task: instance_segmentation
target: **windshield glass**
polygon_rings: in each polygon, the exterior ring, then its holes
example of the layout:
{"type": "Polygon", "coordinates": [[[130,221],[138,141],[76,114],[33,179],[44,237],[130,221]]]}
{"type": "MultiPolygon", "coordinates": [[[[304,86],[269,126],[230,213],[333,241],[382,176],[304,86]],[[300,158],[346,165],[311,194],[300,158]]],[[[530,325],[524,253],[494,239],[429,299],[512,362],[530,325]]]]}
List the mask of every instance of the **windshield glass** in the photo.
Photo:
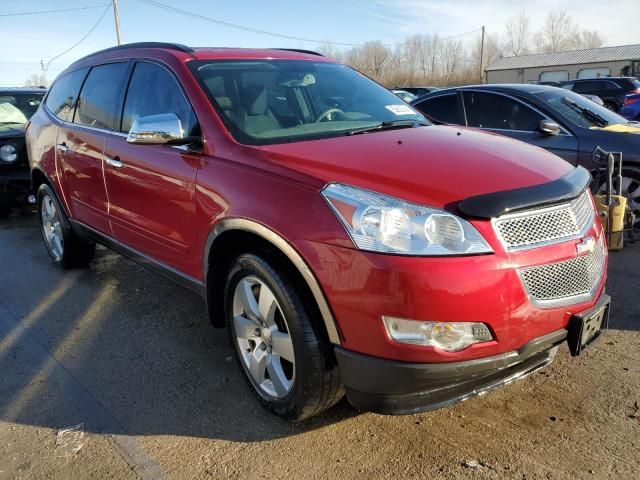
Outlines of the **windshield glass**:
{"type": "Polygon", "coordinates": [[[598,127],[603,127],[615,124],[626,124],[628,121],[624,118],[602,106],[580,95],[573,92],[560,89],[556,91],[547,91],[536,94],[543,99],[554,109],[579,126],[587,128],[598,127]]]}
{"type": "Polygon", "coordinates": [[[44,94],[31,94],[13,93],[9,94],[5,93],[0,93],[0,124],[16,124],[21,125],[26,124],[29,118],[34,114],[41,102],[44,94]]]}
{"type": "Polygon", "coordinates": [[[353,131],[376,127],[387,127],[396,123],[427,123],[423,116],[392,93],[349,67],[333,63],[290,60],[195,61],[194,71],[200,83],[233,136],[241,143],[260,145],[308,140],[345,135],[353,131]]]}

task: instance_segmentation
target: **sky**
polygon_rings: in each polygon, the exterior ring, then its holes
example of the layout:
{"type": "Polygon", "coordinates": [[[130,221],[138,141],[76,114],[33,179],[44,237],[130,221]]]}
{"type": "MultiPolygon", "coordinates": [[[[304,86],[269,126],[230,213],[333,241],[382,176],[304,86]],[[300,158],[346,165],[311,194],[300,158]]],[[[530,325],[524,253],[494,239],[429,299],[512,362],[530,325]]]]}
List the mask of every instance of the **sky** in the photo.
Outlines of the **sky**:
{"type": "MultiPolygon", "coordinates": [[[[400,43],[408,35],[438,33],[442,37],[471,32],[460,39],[473,39],[484,24],[489,34],[502,34],[508,18],[523,11],[531,17],[533,30],[539,29],[549,11],[566,10],[582,28],[595,29],[604,37],[607,45],[640,44],[640,32],[637,28],[637,0],[609,0],[604,11],[601,0],[541,0],[523,2],[516,0],[458,0],[454,2],[426,0],[327,0],[312,2],[285,0],[238,0],[234,1],[196,0],[153,0],[160,3],[224,21],[266,31],[313,40],[357,44],[379,39],[386,44],[400,43]]],[[[0,86],[23,85],[26,78],[35,73],[42,73],[41,60],[46,63],[78,42],[95,25],[110,0],[22,0],[18,2],[0,0],[0,29],[5,40],[0,51],[0,86]],[[101,7],[65,12],[12,16],[6,14],[101,5],[101,7]]],[[[279,38],[231,28],[157,8],[137,0],[119,0],[123,42],[150,41],[171,41],[193,46],[279,47],[317,49],[318,42],[279,38]]],[[[116,45],[113,10],[109,9],[96,29],[74,49],[50,62],[46,74],[50,80],[75,60],[94,51],[116,45]]]]}

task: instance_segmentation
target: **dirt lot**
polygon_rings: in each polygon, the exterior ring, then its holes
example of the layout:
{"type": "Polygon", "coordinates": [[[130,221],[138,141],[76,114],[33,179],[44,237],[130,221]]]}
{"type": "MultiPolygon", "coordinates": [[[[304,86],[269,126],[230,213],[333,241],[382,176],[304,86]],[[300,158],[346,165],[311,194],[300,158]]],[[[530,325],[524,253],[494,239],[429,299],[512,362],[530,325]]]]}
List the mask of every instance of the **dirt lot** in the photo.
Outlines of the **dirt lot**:
{"type": "Polygon", "coordinates": [[[608,290],[614,299],[611,330],[579,359],[571,359],[563,348],[552,366],[526,379],[484,396],[433,413],[399,417],[359,413],[343,402],[326,414],[301,425],[291,425],[265,412],[254,399],[232,358],[225,331],[210,328],[199,297],[119,256],[101,248],[91,269],[63,272],[49,262],[34,216],[19,216],[0,223],[0,478],[136,478],[309,478],[640,478],[640,243],[610,257],[608,290]],[[58,430],[84,423],[81,432],[62,433],[58,430]]]}

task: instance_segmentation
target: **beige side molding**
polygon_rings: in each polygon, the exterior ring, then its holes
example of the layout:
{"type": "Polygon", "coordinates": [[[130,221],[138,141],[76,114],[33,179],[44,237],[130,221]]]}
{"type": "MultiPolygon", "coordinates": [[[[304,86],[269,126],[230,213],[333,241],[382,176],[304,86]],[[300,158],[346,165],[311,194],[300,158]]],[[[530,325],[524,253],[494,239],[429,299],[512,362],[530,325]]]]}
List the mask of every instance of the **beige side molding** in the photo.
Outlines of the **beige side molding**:
{"type": "MultiPolygon", "coordinates": [[[[253,233],[263,238],[271,243],[287,256],[290,261],[294,264],[306,282],[311,291],[318,306],[326,328],[330,342],[336,345],[340,345],[340,339],[336,325],[335,320],[318,282],[307,264],[294,248],[284,239],[276,233],[268,228],[258,223],[245,219],[234,218],[221,220],[214,228],[207,240],[205,262],[207,261],[210,249],[217,237],[224,232],[231,230],[241,230],[253,233]]],[[[206,271],[207,265],[204,266],[206,271]]]]}

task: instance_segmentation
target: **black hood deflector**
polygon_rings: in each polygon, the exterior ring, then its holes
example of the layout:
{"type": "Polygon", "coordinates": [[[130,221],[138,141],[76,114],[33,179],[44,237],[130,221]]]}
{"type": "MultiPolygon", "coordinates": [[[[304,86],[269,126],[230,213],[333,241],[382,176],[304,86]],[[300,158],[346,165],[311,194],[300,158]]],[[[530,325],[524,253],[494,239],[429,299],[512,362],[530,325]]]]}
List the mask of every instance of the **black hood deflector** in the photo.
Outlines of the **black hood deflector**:
{"type": "Polygon", "coordinates": [[[579,196],[589,185],[591,181],[591,174],[584,168],[579,165],[576,169],[554,181],[534,186],[497,192],[469,197],[460,202],[458,207],[461,212],[471,217],[482,218],[494,218],[504,214],[529,209],[543,207],[565,202],[579,196]]]}

